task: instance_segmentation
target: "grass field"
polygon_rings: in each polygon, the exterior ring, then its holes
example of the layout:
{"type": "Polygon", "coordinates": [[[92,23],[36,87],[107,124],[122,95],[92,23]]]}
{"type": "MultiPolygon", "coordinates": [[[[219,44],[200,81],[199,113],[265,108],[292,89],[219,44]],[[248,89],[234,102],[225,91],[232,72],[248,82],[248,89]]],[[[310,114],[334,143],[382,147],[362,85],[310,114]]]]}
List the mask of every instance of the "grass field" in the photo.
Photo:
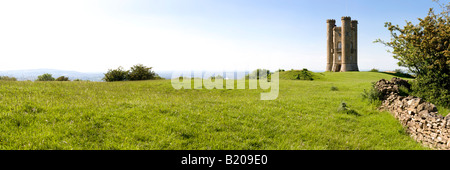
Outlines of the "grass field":
{"type": "Polygon", "coordinates": [[[176,90],[172,88],[170,80],[141,81],[133,82],[34,82],[20,81],[14,82],[0,81],[0,149],[155,149],[170,150],[174,149],[255,150],[350,149],[426,149],[409,137],[398,121],[388,113],[377,111],[375,107],[362,100],[359,93],[371,87],[371,83],[383,78],[390,79],[391,75],[381,73],[365,72],[330,73],[316,73],[316,81],[281,80],[278,99],[271,101],[260,101],[261,90],[209,90],[205,89],[189,90],[176,90]],[[347,114],[336,111],[342,101],[358,114],[347,114]],[[336,87],[334,91],[330,90],[332,86],[336,87]]]}

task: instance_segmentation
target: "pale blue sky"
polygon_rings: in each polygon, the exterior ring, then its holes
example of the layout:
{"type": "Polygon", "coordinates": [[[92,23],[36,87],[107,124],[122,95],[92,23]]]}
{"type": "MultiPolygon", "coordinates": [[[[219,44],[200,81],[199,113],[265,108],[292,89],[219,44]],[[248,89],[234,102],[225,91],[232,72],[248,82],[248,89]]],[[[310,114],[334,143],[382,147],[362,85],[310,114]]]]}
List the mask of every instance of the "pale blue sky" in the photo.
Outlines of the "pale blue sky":
{"type": "Polygon", "coordinates": [[[402,25],[406,20],[416,22],[418,17],[425,17],[429,9],[437,5],[430,0],[264,0],[52,0],[0,0],[0,58],[0,70],[11,70],[45,68],[92,72],[104,72],[109,68],[116,68],[121,65],[126,68],[138,63],[153,67],[157,70],[251,70],[256,68],[279,69],[297,69],[324,70],[326,65],[326,19],[336,19],[339,26],[341,16],[350,16],[359,22],[359,58],[358,63],[361,70],[376,68],[383,70],[392,70],[397,68],[396,61],[383,45],[371,43],[378,38],[389,40],[389,33],[383,24],[387,21],[402,25]]]}

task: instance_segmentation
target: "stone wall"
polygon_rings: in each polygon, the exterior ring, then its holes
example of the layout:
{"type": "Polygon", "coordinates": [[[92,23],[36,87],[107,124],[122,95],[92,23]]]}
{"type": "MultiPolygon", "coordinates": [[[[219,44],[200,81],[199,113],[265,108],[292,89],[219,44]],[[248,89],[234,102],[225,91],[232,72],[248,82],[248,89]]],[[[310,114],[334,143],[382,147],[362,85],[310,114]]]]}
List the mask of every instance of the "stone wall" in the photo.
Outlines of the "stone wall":
{"type": "Polygon", "coordinates": [[[398,78],[392,78],[390,82],[384,79],[380,80],[375,84],[375,88],[381,93],[383,101],[380,109],[388,111],[397,119],[400,121],[412,138],[426,146],[436,149],[450,150],[450,113],[445,117],[438,114],[436,106],[434,104],[427,102],[420,98],[412,96],[399,96],[399,89],[401,85],[409,87],[408,81],[398,78]]]}

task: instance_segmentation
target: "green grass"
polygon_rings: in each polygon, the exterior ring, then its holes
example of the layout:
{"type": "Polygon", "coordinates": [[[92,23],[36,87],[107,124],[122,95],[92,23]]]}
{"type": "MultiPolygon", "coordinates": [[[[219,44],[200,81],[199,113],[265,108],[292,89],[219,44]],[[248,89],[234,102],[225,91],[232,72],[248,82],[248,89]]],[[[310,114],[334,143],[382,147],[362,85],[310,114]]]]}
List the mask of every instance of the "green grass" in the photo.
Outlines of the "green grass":
{"type": "Polygon", "coordinates": [[[446,116],[450,113],[450,108],[446,108],[442,106],[437,106],[437,107],[439,114],[445,117],[446,116]]]}
{"type": "Polygon", "coordinates": [[[383,78],[390,79],[391,75],[381,73],[365,72],[327,73],[316,73],[320,78],[310,81],[281,80],[278,100],[268,101],[259,100],[262,90],[209,90],[205,89],[189,90],[176,90],[172,88],[170,80],[141,81],[131,82],[52,82],[0,81],[0,149],[154,149],[171,150],[175,149],[264,150],[343,149],[426,149],[409,137],[398,121],[387,112],[381,112],[361,99],[360,95],[363,90],[371,87],[371,83],[383,78]],[[346,103],[348,108],[358,114],[348,114],[337,111],[342,102],[346,103]],[[330,89],[334,86],[340,90],[334,91],[330,89]]]}

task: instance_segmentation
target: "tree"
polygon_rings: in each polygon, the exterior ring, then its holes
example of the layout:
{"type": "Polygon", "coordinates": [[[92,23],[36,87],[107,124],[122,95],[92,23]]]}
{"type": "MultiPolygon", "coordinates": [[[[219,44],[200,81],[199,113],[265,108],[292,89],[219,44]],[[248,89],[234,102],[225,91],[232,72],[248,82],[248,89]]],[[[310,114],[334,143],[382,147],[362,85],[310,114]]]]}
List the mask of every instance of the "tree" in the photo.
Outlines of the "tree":
{"type": "Polygon", "coordinates": [[[269,80],[271,77],[270,70],[264,69],[257,69],[255,70],[251,73],[246,76],[246,79],[255,79],[259,80],[261,77],[262,79],[267,78],[269,80]]]}
{"type": "Polygon", "coordinates": [[[103,80],[108,81],[106,82],[119,81],[123,81],[127,80],[128,74],[129,71],[123,70],[123,67],[118,67],[118,69],[109,69],[107,73],[104,74],[104,76],[103,80]]]}
{"type": "Polygon", "coordinates": [[[152,70],[151,71],[152,67],[147,67],[142,64],[137,64],[132,67],[128,75],[128,80],[148,80],[153,79],[158,76],[152,70]]]}
{"type": "Polygon", "coordinates": [[[52,77],[52,74],[46,73],[45,74],[38,76],[37,82],[38,81],[53,81],[56,79],[52,77]]]}
{"type": "Polygon", "coordinates": [[[124,70],[122,66],[117,69],[111,70],[113,69],[109,69],[107,73],[103,74],[106,76],[102,79],[108,82],[117,81],[124,81],[131,80],[129,81],[140,80],[163,79],[154,72],[152,71],[152,67],[147,67],[141,64],[138,64],[131,67],[131,70],[124,70]]]}
{"type": "Polygon", "coordinates": [[[64,76],[61,76],[59,77],[54,81],[69,81],[69,78],[64,76]]]}
{"type": "Polygon", "coordinates": [[[406,25],[402,28],[389,22],[385,22],[385,27],[387,27],[391,34],[391,41],[388,42],[378,39],[375,42],[381,43],[393,49],[392,53],[394,58],[398,60],[398,65],[410,69],[408,70],[418,76],[412,86],[413,94],[424,98],[434,103],[441,104],[445,106],[450,106],[450,19],[449,15],[450,7],[450,2],[448,5],[442,4],[442,12],[437,15],[431,7],[428,14],[424,19],[419,18],[420,23],[415,25],[410,22],[406,22],[406,25]]]}
{"type": "Polygon", "coordinates": [[[1,76],[0,77],[0,81],[17,81],[17,79],[15,77],[1,76]]]}

